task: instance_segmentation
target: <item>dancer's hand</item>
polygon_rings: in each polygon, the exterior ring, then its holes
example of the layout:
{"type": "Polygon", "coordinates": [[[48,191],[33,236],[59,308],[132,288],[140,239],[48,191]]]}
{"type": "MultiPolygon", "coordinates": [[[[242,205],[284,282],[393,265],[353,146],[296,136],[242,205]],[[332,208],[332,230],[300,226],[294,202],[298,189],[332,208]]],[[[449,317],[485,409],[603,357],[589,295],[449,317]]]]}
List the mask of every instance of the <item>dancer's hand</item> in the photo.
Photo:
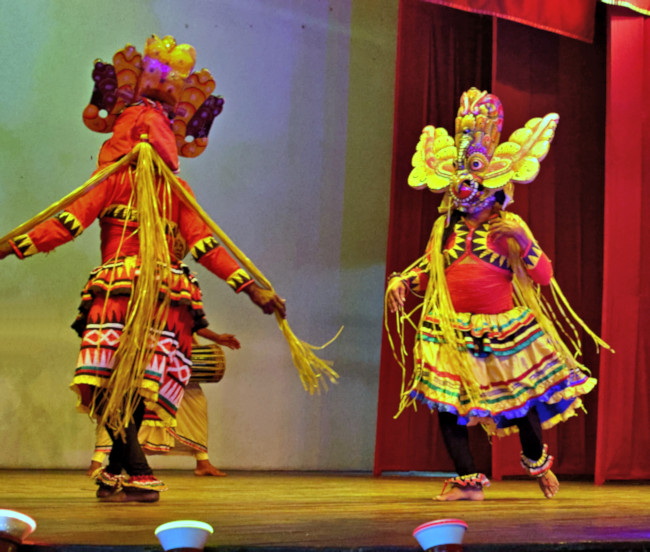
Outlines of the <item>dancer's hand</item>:
{"type": "Polygon", "coordinates": [[[195,332],[200,336],[204,338],[208,339],[214,342],[219,345],[227,347],[231,349],[240,349],[241,346],[240,343],[233,334],[219,334],[213,331],[208,328],[203,328],[195,332]]]}
{"type": "Polygon", "coordinates": [[[242,348],[241,347],[240,343],[233,334],[217,334],[218,338],[215,342],[216,343],[223,346],[233,350],[242,348]]]}
{"type": "Polygon", "coordinates": [[[0,260],[3,259],[11,253],[13,252],[13,248],[9,242],[5,242],[0,244],[0,260]]]}
{"type": "Polygon", "coordinates": [[[286,316],[286,308],[285,301],[272,291],[261,287],[256,283],[254,282],[245,287],[243,291],[248,294],[252,302],[262,309],[265,314],[272,314],[276,312],[284,319],[286,316]]]}
{"type": "Polygon", "coordinates": [[[526,230],[517,222],[515,220],[502,218],[497,218],[492,221],[490,225],[490,233],[494,239],[506,238],[512,238],[516,240],[522,251],[526,251],[529,247],[531,243],[531,239],[526,232],[526,230]]]}
{"type": "Polygon", "coordinates": [[[406,282],[396,275],[395,277],[391,278],[388,285],[387,300],[390,312],[395,312],[402,309],[404,305],[408,288],[406,282]]]}

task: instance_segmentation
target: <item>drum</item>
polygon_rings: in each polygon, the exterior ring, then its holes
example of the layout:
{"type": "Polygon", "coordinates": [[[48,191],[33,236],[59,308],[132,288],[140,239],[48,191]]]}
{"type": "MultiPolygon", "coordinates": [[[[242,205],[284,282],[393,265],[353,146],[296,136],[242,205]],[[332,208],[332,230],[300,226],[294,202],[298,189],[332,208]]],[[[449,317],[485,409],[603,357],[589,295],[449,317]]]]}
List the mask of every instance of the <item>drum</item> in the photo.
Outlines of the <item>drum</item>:
{"type": "Polygon", "coordinates": [[[193,345],[191,356],[192,366],[192,373],[189,381],[195,383],[215,383],[221,380],[225,372],[225,356],[222,348],[218,345],[213,343],[208,345],[193,345]]]}

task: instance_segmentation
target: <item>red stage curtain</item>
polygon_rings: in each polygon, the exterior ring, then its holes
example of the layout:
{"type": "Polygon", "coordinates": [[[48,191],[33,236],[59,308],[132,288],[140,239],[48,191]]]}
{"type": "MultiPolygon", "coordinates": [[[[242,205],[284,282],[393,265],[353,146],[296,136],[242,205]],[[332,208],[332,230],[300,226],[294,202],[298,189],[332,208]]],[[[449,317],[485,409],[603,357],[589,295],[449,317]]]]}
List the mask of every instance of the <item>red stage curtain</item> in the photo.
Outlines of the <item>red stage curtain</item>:
{"type": "MultiPolygon", "coordinates": [[[[532,117],[556,110],[561,115],[557,136],[538,179],[529,187],[520,186],[516,192],[514,210],[526,217],[539,240],[554,261],[556,276],[571,302],[592,328],[599,331],[602,272],[602,241],[604,137],[604,44],[591,45],[507,21],[498,21],[491,54],[492,19],[413,0],[401,0],[400,10],[393,177],[387,267],[387,273],[404,268],[422,253],[437,211],[438,195],[410,190],[406,184],[411,158],[422,128],[431,123],[451,131],[461,92],[471,86],[494,91],[503,101],[506,116],[503,140],[532,117]]],[[[394,421],[402,375],[383,336],[375,462],[375,473],[416,470],[447,471],[452,469],[437,429],[437,419],[424,408],[406,412],[394,421]]],[[[596,402],[594,393],[586,400],[590,416],[575,418],[549,434],[558,472],[576,474],[593,473],[596,402]]],[[[491,452],[483,430],[473,427],[473,445],[480,470],[497,476],[522,473],[518,463],[518,439],[499,440],[491,452]]],[[[590,343],[586,343],[586,364],[597,371],[598,362],[590,343]]]]}
{"type": "MultiPolygon", "coordinates": [[[[462,91],[474,85],[483,89],[489,87],[491,73],[492,19],[413,0],[402,0],[400,4],[392,187],[387,258],[387,273],[403,269],[421,255],[436,217],[440,195],[408,189],[406,182],[414,149],[425,124],[433,123],[451,130],[462,91]]],[[[413,470],[452,470],[437,428],[437,420],[426,408],[406,411],[397,419],[392,419],[398,410],[401,373],[393,358],[391,349],[384,333],[380,371],[378,417],[375,460],[375,472],[413,470]]],[[[489,451],[484,439],[477,439],[482,467],[486,472],[489,467],[489,451]]]]}
{"type": "Polygon", "coordinates": [[[648,399],[650,376],[650,297],[647,284],[650,267],[650,257],[645,251],[650,235],[650,224],[646,205],[650,208],[650,165],[648,161],[648,146],[650,142],[650,110],[647,105],[650,89],[650,19],[621,8],[610,8],[608,22],[607,134],[603,322],[603,331],[616,350],[616,355],[603,355],[600,368],[599,419],[597,439],[596,482],[601,483],[609,479],[650,479],[650,462],[647,455],[650,450],[650,407],[648,399]]]}
{"type": "MultiPolygon", "coordinates": [[[[573,307],[593,330],[600,331],[602,283],[605,105],[605,53],[604,24],[594,44],[588,44],[500,19],[497,26],[494,80],[491,88],[504,104],[505,116],[503,139],[530,118],[552,112],[560,113],[560,122],[549,154],[542,164],[539,177],[528,186],[517,185],[512,210],[522,215],[553,262],[556,278],[573,307]]],[[[597,414],[597,390],[584,398],[588,416],[581,414],[545,433],[544,437],[556,459],[554,467],[557,473],[576,475],[594,473],[594,448],[597,414]]],[[[495,440],[493,448],[493,477],[523,474],[518,462],[520,447],[518,437],[495,440]]],[[[597,377],[599,360],[592,340],[583,337],[584,362],[597,377]]]]}
{"type": "MultiPolygon", "coordinates": [[[[594,33],[594,19],[597,0],[479,0],[425,0],[435,3],[475,13],[494,16],[581,40],[591,43],[594,33]]],[[[637,3],[644,0],[636,0],[637,3]]]]}

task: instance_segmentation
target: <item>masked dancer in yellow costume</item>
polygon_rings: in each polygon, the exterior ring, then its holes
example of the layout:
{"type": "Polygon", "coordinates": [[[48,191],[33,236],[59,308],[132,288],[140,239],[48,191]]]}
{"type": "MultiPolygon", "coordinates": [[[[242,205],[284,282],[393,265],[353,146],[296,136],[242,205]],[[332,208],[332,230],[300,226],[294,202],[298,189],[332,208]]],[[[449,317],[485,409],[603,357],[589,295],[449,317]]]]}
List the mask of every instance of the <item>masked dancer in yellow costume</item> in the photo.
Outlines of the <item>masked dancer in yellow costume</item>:
{"type": "MultiPolygon", "coordinates": [[[[560,486],[551,469],[553,459],[542,440],[542,431],[574,415],[582,404],[580,396],[589,392],[596,384],[559,336],[551,306],[539,292],[539,285],[550,285],[554,296],[581,326],[585,326],[567,305],[554,279],[551,263],[520,216],[504,210],[513,197],[514,184],[528,184],[535,178],[552,141],[559,118],[555,113],[531,120],[505,143],[499,144],[503,121],[503,107],[496,96],[473,88],[462,94],[453,139],[443,128],[425,127],[418,144],[408,182],[411,187],[445,193],[425,254],[403,272],[390,276],[387,292],[387,307],[398,315],[398,328],[403,331],[405,297],[410,291],[424,295],[416,337],[413,375],[404,385],[400,411],[417,401],[438,412],[441,433],[458,475],[448,480],[437,500],[484,500],[483,488],[490,483],[484,474],[477,473],[468,442],[467,426],[481,423],[491,435],[506,435],[518,431],[522,447],[521,464],[526,472],[537,480],[546,498],[554,497],[560,486]]],[[[585,328],[598,344],[605,345],[597,336],[585,328]]]]}
{"type": "Polygon", "coordinates": [[[83,340],[72,387],[79,397],[79,408],[94,415],[110,432],[113,444],[107,467],[95,473],[100,501],[122,501],[155,502],[166,486],[154,476],[138,442],[138,432],[146,409],[154,412],[164,426],[175,427],[175,416],[191,372],[192,333],[199,328],[203,315],[200,292],[186,267],[172,254],[177,240],[185,242],[196,261],[225,281],[237,292],[243,292],[266,313],[285,317],[284,301],[271,290],[259,286],[215,238],[212,226],[206,222],[188,184],[173,175],[179,169],[178,156],[195,157],[204,151],[210,126],[223,107],[223,98],[211,95],[215,84],[207,69],[192,73],[196,55],[194,48],[167,36],[161,39],[155,35],[147,40],[143,56],[130,44],[115,54],[112,65],[97,60],[93,71],[94,91],[82,118],[88,127],[99,132],[113,132],[100,151],[97,170],[87,184],[46,211],[58,214],[32,225],[23,233],[13,232],[11,240],[0,240],[0,259],[11,252],[21,259],[56,248],[80,235],[96,218],[100,223],[102,265],[93,271],[83,291],[79,315],[74,326],[83,340]]]}

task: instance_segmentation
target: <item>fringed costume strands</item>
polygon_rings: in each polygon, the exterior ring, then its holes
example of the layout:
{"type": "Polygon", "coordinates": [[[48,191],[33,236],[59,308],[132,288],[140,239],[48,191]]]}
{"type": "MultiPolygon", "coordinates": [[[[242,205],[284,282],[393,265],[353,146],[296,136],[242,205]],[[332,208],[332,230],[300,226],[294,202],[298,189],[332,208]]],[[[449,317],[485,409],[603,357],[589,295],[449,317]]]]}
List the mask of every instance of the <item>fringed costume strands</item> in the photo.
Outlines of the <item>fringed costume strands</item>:
{"type": "MultiPolygon", "coordinates": [[[[176,414],[191,372],[192,333],[206,326],[198,283],[174,252],[188,248],[196,260],[238,292],[244,290],[261,310],[284,320],[285,304],[269,286],[261,288],[215,239],[214,233],[223,234],[198,205],[188,184],[176,177],[179,155],[192,158],[204,152],[211,124],[222,109],[224,99],[211,95],[216,83],[206,69],[192,74],[196,56],[193,46],[154,36],[147,40],[143,57],[131,44],[114,54],[113,65],[97,61],[93,72],[94,90],[83,116],[84,124],[96,132],[113,133],[100,150],[97,170],[88,182],[0,240],[0,259],[12,252],[20,259],[51,250],[79,236],[96,218],[100,224],[102,264],[92,272],[83,291],[79,314],[73,325],[83,340],[71,388],[78,393],[80,408],[93,414],[109,433],[114,443],[106,470],[96,473],[99,499],[114,502],[154,502],[165,486],[153,476],[136,437],[147,410],[160,426],[174,427],[176,414]]],[[[255,266],[240,254],[250,268],[255,266]]]]}
{"type": "MultiPolygon", "coordinates": [[[[496,214],[475,229],[462,220],[457,222],[444,248],[433,247],[429,256],[441,255],[445,269],[445,278],[455,315],[451,322],[465,353],[465,360],[479,390],[477,395],[469,393],[453,369],[456,351],[450,351],[441,328],[442,318],[433,309],[424,315],[417,333],[415,355],[416,375],[406,390],[404,400],[416,399],[433,409],[454,413],[462,424],[481,420],[489,432],[505,435],[518,430],[511,420],[524,417],[531,408],[537,409],[543,429],[549,428],[573,415],[582,404],[579,396],[590,391],[597,383],[580,369],[580,365],[570,356],[566,357],[554,345],[529,307],[514,304],[513,271],[508,260],[508,247],[504,240],[493,240],[489,233],[490,224],[496,214]]],[[[522,258],[528,277],[539,284],[549,284],[552,272],[550,261],[532,238],[531,245],[522,258]]],[[[404,275],[414,292],[424,292],[428,285],[430,260],[426,260],[404,275]]]]}
{"type": "MultiPolygon", "coordinates": [[[[41,224],[29,233],[13,240],[22,258],[38,252],[47,252],[81,234],[96,219],[100,220],[102,265],[94,270],[83,290],[79,316],[73,325],[82,338],[81,349],[72,387],[80,395],[82,408],[87,412],[94,407],[92,389],[109,387],[117,353],[124,340],[124,333],[133,304],[132,298],[141,270],[139,211],[133,197],[135,170],[129,166],[106,180],[70,205],[60,215],[41,224]]],[[[170,278],[158,290],[159,297],[168,299],[164,322],[156,338],[149,334],[153,346],[151,358],[143,368],[138,394],[144,396],[146,408],[155,411],[166,426],[175,426],[175,415],[191,372],[192,332],[206,325],[198,285],[185,265],[174,260],[169,262],[170,278]]],[[[165,223],[168,254],[173,260],[174,240],[186,240],[195,259],[238,291],[251,282],[250,278],[216,241],[208,227],[173,195],[165,197],[166,187],[159,177],[157,185],[159,203],[167,206],[165,223]]],[[[160,113],[162,124],[168,125],[163,114],[155,106],[143,109],[150,116],[152,111],[160,113]]],[[[137,336],[141,345],[145,336],[137,336]]]]}
{"type": "Polygon", "coordinates": [[[408,185],[445,193],[425,254],[402,273],[392,274],[387,289],[387,308],[396,313],[401,353],[395,356],[405,374],[399,412],[419,401],[438,413],[445,444],[460,477],[449,480],[452,490],[441,494],[437,500],[483,500],[482,488],[489,483],[483,474],[477,474],[469,448],[466,426],[481,422],[488,433],[500,436],[518,432],[529,473],[540,480],[541,489],[549,499],[557,492],[557,480],[550,470],[552,460],[543,444],[541,431],[573,416],[582,405],[580,397],[593,389],[597,382],[578,361],[581,344],[575,327],[580,326],[599,346],[609,347],[585,325],[569,306],[554,279],[551,263],[521,218],[504,210],[512,200],[515,183],[528,184],[536,177],[553,138],[559,117],[553,113],[532,120],[511,135],[508,142],[498,144],[503,122],[503,110],[498,97],[472,88],[462,95],[453,139],[443,128],[425,127],[415,153],[408,185]],[[403,334],[405,322],[416,329],[413,371],[407,380],[403,334]],[[421,306],[410,313],[403,313],[404,297],[409,292],[423,295],[421,306]],[[550,285],[555,309],[539,290],[541,285],[550,285]],[[562,337],[568,338],[572,351],[562,337]]]}

